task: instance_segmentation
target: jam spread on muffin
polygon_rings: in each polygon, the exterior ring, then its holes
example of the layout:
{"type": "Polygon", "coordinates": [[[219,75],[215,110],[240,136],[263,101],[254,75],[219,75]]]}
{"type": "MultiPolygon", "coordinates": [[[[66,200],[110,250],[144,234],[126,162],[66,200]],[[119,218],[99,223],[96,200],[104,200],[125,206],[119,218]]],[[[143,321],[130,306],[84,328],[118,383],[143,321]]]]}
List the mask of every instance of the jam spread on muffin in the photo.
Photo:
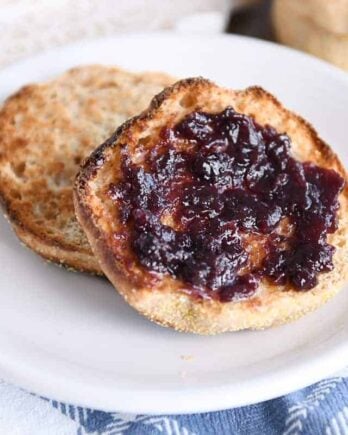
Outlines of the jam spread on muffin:
{"type": "Polygon", "coordinates": [[[344,185],[344,179],[333,170],[322,168],[309,162],[301,163],[291,153],[291,139],[285,134],[281,134],[269,126],[260,126],[250,117],[236,112],[231,106],[220,113],[193,112],[173,127],[162,129],[158,142],[145,155],[144,161],[137,165],[128,157],[126,145],[123,149],[122,179],[109,186],[109,194],[117,205],[121,221],[129,228],[131,248],[138,262],[149,271],[170,275],[183,281],[192,294],[225,302],[248,298],[254,295],[262,278],[280,285],[288,285],[300,291],[306,291],[316,286],[319,273],[327,272],[333,269],[332,259],[335,248],[328,243],[327,235],[337,229],[338,196],[344,185]]]}

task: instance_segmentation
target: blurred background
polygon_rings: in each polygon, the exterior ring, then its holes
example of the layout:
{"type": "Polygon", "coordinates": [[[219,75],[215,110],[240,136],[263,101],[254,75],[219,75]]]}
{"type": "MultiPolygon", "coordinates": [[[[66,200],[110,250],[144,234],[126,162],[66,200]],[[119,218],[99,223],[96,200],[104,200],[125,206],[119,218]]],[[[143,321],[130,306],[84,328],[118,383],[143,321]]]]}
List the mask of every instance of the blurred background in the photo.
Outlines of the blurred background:
{"type": "Polygon", "coordinates": [[[217,33],[224,32],[241,34],[280,42],[308,52],[324,59],[348,71],[348,0],[154,0],[0,0],[0,65],[4,65],[39,51],[85,38],[92,38],[126,32],[138,32],[162,30],[190,33],[217,33]]]}

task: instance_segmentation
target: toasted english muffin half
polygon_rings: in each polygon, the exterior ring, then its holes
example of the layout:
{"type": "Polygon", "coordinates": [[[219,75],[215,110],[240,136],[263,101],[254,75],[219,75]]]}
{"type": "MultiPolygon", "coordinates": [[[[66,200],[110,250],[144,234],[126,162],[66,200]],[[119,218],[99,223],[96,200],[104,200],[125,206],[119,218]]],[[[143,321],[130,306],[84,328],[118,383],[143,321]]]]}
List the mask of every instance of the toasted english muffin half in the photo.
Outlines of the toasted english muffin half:
{"type": "Polygon", "coordinates": [[[85,271],[101,274],[101,269],[91,250],[86,237],[75,217],[72,191],[74,178],[82,161],[99,145],[109,137],[116,127],[145,108],[155,94],[175,80],[163,73],[133,73],[114,67],[93,65],[74,68],[55,79],[46,83],[28,85],[6,100],[0,111],[0,196],[9,220],[21,241],[44,258],[77,270],[85,271]]]}
{"type": "Polygon", "coordinates": [[[291,138],[293,155],[300,161],[310,161],[322,167],[333,169],[346,180],[346,172],[334,152],[318,136],[308,122],[285,108],[269,93],[258,87],[252,87],[238,91],[222,88],[203,78],[181,80],[157,95],[146,110],[118,128],[114,134],[89,157],[82,167],[77,177],[74,192],[76,214],[102,269],[118,291],[130,305],[154,322],[182,331],[203,334],[214,334],[245,329],[261,329],[292,321],[317,308],[337,293],[347,280],[348,270],[348,186],[339,195],[338,228],[334,233],[328,235],[328,240],[336,249],[333,259],[334,268],[331,272],[319,274],[318,284],[312,290],[300,291],[289,285],[277,285],[263,278],[255,295],[249,298],[227,302],[202,297],[198,298],[188,290],[188,284],[168,273],[154,273],[139,263],[127,238],[131,226],[121,221],[121,212],[110,195],[110,185],[122,177],[122,153],[127,149],[127,157],[135,164],[142,164],[144,157],[152,151],[166,127],[175,125],[194,111],[219,113],[231,105],[237,112],[250,116],[261,126],[270,125],[279,132],[284,132],[291,138]]]}

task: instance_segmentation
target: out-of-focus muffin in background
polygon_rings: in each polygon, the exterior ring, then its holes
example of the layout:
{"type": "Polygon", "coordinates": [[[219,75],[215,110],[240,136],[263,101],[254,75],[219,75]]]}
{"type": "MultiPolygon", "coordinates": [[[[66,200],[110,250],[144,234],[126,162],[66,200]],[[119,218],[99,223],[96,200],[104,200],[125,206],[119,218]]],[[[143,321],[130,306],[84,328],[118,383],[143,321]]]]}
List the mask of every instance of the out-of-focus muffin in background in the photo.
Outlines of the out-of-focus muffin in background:
{"type": "Polygon", "coordinates": [[[274,0],[273,4],[272,13],[273,24],[276,37],[279,42],[310,53],[330,62],[348,71],[348,0],[274,0]]]}

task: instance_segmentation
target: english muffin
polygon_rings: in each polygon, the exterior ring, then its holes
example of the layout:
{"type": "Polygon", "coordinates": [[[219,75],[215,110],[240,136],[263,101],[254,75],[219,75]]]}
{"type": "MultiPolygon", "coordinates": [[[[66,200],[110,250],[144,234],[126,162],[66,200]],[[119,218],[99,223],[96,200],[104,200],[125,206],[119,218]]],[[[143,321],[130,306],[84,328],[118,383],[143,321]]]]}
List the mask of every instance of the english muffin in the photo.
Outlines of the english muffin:
{"type": "Polygon", "coordinates": [[[279,41],[295,48],[303,50],[330,62],[348,71],[348,0],[308,0],[304,1],[298,0],[275,0],[273,3],[273,22],[276,36],[279,41]]]}
{"type": "Polygon", "coordinates": [[[145,108],[155,94],[175,80],[163,73],[132,73],[114,67],[96,66],[76,67],[50,82],[26,86],[6,101],[0,111],[0,196],[7,215],[17,235],[24,243],[43,257],[47,259],[74,269],[102,274],[98,263],[91,250],[84,233],[75,218],[72,191],[73,181],[81,163],[95,148],[107,139],[116,127],[145,108]]]}
{"type": "Polygon", "coordinates": [[[213,334],[250,328],[260,329],[292,321],[317,308],[338,292],[348,278],[348,189],[345,185],[346,172],[336,155],[304,119],[283,107],[272,95],[257,86],[238,91],[222,88],[203,78],[181,80],[157,95],[145,111],[126,122],[86,160],[77,177],[74,192],[76,214],[103,271],[128,303],[152,321],[183,331],[204,334],[213,334]]]}

